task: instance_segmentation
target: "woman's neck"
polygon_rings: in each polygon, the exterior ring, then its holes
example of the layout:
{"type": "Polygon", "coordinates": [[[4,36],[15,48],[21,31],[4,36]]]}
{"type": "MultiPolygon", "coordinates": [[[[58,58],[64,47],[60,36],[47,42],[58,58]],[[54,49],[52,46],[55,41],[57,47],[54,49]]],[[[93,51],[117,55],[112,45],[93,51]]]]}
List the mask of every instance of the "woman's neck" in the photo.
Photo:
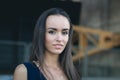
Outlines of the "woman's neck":
{"type": "Polygon", "coordinates": [[[52,67],[50,68],[54,67],[52,68],[59,67],[59,55],[54,55],[46,54],[44,60],[44,62],[47,67],[52,67]]]}

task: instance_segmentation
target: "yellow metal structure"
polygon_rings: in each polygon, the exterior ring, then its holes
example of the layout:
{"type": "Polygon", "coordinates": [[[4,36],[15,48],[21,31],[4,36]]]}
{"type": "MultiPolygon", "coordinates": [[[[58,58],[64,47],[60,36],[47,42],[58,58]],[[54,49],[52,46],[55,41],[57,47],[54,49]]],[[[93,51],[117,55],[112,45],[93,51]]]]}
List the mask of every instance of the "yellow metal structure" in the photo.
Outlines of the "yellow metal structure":
{"type": "Polygon", "coordinates": [[[85,50],[88,46],[89,47],[88,41],[89,41],[93,42],[91,43],[94,44],[95,48],[91,49],[87,51],[88,55],[92,55],[104,50],[109,49],[113,47],[118,46],[120,45],[120,40],[119,42],[120,38],[120,33],[118,33],[102,30],[89,28],[84,26],[75,26],[74,24],[73,30],[74,28],[74,32],[77,33],[73,35],[73,42],[77,40],[78,40],[78,49],[75,48],[73,43],[73,48],[72,48],[74,53],[76,54],[74,55],[73,56],[73,61],[77,61],[79,59],[84,57],[85,50]],[[95,37],[94,38],[93,35],[97,36],[97,39],[97,41],[95,37]]]}

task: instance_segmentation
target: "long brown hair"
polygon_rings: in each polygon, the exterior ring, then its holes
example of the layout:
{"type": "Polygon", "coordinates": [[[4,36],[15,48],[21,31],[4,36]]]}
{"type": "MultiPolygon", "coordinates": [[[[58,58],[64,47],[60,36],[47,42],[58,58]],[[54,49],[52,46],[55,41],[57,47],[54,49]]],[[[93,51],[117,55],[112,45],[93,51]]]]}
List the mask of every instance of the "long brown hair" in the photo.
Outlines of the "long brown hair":
{"type": "Polygon", "coordinates": [[[47,17],[51,15],[61,15],[67,18],[70,24],[69,39],[66,46],[64,50],[60,55],[59,58],[59,62],[61,66],[62,67],[65,74],[69,80],[80,80],[80,77],[75,68],[72,60],[71,48],[71,44],[73,31],[72,24],[69,16],[63,9],[59,8],[52,8],[48,10],[47,10],[41,14],[41,16],[39,17],[35,26],[34,35],[33,41],[33,45],[32,54],[30,60],[33,61],[38,61],[40,65],[41,69],[43,69],[43,65],[45,53],[45,27],[46,27],[45,25],[47,17]]]}

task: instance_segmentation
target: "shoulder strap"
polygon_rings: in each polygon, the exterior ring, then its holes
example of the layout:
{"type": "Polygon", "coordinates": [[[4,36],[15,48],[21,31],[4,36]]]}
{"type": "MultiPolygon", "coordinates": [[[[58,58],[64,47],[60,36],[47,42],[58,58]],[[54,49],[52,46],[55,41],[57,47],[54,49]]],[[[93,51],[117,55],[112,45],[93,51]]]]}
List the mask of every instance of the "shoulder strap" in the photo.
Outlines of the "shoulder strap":
{"type": "Polygon", "coordinates": [[[42,73],[41,73],[34,63],[29,63],[31,62],[27,63],[24,63],[24,64],[27,69],[27,76],[28,80],[46,80],[42,73]]]}

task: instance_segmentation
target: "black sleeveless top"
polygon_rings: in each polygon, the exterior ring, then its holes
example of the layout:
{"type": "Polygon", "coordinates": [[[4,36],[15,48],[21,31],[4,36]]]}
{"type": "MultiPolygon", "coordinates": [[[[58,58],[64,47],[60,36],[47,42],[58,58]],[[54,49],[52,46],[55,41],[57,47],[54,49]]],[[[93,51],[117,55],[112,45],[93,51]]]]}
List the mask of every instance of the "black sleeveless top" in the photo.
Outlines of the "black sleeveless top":
{"type": "Polygon", "coordinates": [[[30,62],[26,63],[24,63],[24,64],[27,69],[27,80],[47,80],[42,73],[34,63],[30,62]]]}

